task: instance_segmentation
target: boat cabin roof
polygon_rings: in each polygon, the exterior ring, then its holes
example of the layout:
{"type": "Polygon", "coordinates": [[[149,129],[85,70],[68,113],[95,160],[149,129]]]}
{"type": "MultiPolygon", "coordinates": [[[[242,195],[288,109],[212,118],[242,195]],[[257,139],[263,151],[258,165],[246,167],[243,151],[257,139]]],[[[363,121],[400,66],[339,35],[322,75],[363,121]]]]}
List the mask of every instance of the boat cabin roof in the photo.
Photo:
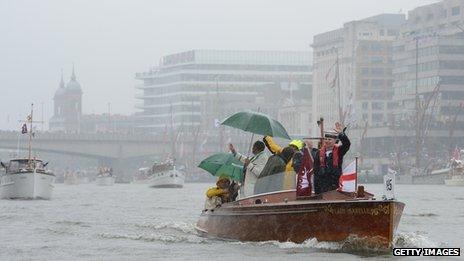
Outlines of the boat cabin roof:
{"type": "MultiPolygon", "coordinates": [[[[19,158],[15,159],[11,159],[10,162],[28,162],[29,159],[27,158],[19,158]]],[[[41,162],[43,161],[39,159],[31,159],[32,161],[41,162]]]]}

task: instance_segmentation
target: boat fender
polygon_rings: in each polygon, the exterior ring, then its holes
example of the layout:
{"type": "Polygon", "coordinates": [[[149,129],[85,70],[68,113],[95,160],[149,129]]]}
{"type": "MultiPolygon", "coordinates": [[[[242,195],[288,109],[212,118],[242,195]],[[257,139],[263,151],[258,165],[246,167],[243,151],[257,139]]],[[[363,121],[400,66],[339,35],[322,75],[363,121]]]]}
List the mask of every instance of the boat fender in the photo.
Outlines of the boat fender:
{"type": "Polygon", "coordinates": [[[261,199],[256,199],[255,202],[255,204],[262,204],[262,203],[261,199]]]}

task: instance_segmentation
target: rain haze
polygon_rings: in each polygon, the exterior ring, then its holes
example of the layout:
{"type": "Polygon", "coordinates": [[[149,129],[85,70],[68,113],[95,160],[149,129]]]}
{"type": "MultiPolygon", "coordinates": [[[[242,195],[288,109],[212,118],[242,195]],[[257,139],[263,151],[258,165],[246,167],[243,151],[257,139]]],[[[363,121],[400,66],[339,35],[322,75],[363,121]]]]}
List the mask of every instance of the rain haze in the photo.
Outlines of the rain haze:
{"type": "Polygon", "coordinates": [[[53,108],[52,97],[59,84],[61,68],[67,83],[74,63],[77,79],[83,89],[83,113],[102,113],[108,111],[108,102],[112,113],[130,114],[135,111],[134,87],[135,83],[134,74],[157,64],[163,55],[195,49],[244,50],[301,50],[310,51],[310,45],[315,34],[340,27],[345,22],[364,18],[381,13],[404,13],[421,4],[427,4],[434,1],[372,1],[368,0],[344,1],[241,1],[142,1],[138,0],[132,1],[14,1],[0,0],[0,81],[2,100],[0,104],[0,129],[18,129],[18,121],[28,114],[28,104],[34,101],[39,112],[43,103],[45,120],[52,116],[53,108]]]}

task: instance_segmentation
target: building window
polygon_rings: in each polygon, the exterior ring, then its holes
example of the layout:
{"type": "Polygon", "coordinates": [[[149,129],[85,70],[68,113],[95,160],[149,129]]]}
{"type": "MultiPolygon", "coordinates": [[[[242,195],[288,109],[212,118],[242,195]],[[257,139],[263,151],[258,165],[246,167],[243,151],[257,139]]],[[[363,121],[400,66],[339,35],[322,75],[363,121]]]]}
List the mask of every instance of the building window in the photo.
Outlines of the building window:
{"type": "Polygon", "coordinates": [[[451,13],[453,16],[461,14],[460,13],[460,8],[459,6],[455,6],[457,7],[453,7],[451,10],[451,13]]]}
{"type": "Polygon", "coordinates": [[[368,108],[368,102],[363,102],[362,104],[362,108],[363,110],[367,110],[368,108]]]}

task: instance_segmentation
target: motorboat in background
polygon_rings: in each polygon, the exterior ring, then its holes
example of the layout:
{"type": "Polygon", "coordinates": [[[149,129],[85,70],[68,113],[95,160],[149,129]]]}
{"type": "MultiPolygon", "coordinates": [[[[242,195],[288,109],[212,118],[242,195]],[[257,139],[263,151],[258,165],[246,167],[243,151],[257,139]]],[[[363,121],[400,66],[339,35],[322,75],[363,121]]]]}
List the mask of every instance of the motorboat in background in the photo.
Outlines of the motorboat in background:
{"type": "Polygon", "coordinates": [[[33,120],[33,105],[31,105],[31,112],[26,121],[22,127],[22,134],[29,134],[28,157],[15,159],[10,160],[8,164],[2,162],[1,164],[5,171],[0,177],[0,198],[13,199],[50,199],[52,195],[53,187],[55,176],[52,172],[46,170],[45,166],[49,163],[44,163],[43,161],[32,156],[32,146],[33,130],[32,126],[33,120]],[[28,131],[27,123],[29,123],[29,129],[28,131]]]}
{"type": "Polygon", "coordinates": [[[106,168],[100,168],[99,172],[96,178],[96,184],[99,186],[113,186],[115,182],[115,178],[113,174],[112,168],[108,168],[104,167],[106,168]]]}
{"type": "Polygon", "coordinates": [[[155,163],[150,170],[148,183],[150,187],[155,188],[182,188],[184,184],[185,180],[185,175],[183,171],[177,170],[173,162],[173,161],[168,160],[163,163],[155,163]]]}

